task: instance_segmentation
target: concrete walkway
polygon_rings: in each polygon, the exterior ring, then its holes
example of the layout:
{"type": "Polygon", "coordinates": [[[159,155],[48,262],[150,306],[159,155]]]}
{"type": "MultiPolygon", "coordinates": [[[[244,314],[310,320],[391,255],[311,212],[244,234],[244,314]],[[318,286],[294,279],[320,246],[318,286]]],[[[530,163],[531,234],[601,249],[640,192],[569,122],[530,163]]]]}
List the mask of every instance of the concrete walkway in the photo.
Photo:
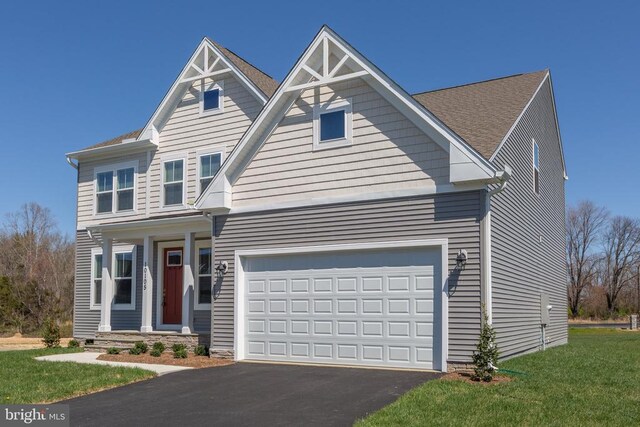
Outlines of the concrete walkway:
{"type": "Polygon", "coordinates": [[[188,367],[167,365],[136,363],[121,362],[97,360],[97,357],[104,353],[94,352],[82,352],[80,353],[73,353],[36,357],[35,360],[54,362],[69,362],[104,365],[117,366],[123,367],[138,368],[155,372],[160,375],[181,371],[193,369],[194,368],[188,367]]]}

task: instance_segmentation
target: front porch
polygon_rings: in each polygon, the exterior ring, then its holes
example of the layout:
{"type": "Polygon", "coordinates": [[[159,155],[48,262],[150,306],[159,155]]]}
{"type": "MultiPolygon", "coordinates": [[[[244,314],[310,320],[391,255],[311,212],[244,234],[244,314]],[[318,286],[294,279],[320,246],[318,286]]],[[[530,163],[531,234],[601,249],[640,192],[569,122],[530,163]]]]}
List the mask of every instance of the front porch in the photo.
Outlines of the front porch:
{"type": "Polygon", "coordinates": [[[211,286],[212,275],[211,222],[204,214],[167,218],[142,220],[97,226],[90,229],[100,247],[98,251],[101,265],[99,281],[99,287],[92,282],[92,292],[99,295],[96,309],[101,312],[93,347],[116,347],[129,348],[136,341],[143,341],[149,344],[159,341],[169,345],[180,342],[191,348],[198,344],[210,345],[211,286]]]}
{"type": "Polygon", "coordinates": [[[198,345],[203,345],[208,347],[210,344],[210,335],[194,333],[185,334],[176,332],[166,331],[155,331],[146,333],[137,331],[126,331],[101,332],[97,332],[92,344],[86,344],[85,349],[93,351],[105,352],[110,348],[116,348],[120,350],[126,350],[132,348],[135,342],[140,341],[144,342],[151,348],[155,342],[162,342],[169,350],[175,343],[181,343],[185,345],[189,352],[193,352],[194,348],[198,345]]]}

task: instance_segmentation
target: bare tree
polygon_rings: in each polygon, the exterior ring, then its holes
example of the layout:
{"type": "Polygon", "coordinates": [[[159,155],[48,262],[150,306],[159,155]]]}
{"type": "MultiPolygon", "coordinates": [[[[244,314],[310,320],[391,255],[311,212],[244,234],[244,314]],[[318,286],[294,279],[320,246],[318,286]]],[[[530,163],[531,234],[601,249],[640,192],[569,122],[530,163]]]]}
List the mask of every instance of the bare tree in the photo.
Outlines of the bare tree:
{"type": "Polygon", "coordinates": [[[617,308],[617,300],[621,291],[630,281],[633,276],[632,267],[640,261],[640,221],[622,216],[616,216],[609,221],[603,235],[602,243],[603,247],[602,270],[603,268],[602,284],[605,289],[609,313],[613,314],[617,308]]]}
{"type": "Polygon", "coordinates": [[[600,231],[608,216],[607,210],[597,206],[590,201],[582,201],[575,207],[568,208],[566,221],[567,237],[567,264],[569,276],[568,291],[568,302],[573,317],[578,315],[582,294],[585,288],[593,282],[595,274],[595,267],[597,256],[592,252],[593,246],[597,239],[600,231]]]}

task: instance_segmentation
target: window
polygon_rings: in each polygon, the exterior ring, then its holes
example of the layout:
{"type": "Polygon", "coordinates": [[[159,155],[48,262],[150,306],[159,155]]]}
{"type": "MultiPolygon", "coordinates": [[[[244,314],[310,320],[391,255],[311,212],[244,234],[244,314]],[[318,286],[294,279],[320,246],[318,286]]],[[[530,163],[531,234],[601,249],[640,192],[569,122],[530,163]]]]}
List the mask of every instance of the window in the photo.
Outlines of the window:
{"type": "Polygon", "coordinates": [[[114,297],[113,301],[114,305],[123,305],[133,307],[133,258],[134,260],[133,252],[120,252],[115,253],[114,274],[113,272],[114,297]]]}
{"type": "Polygon", "coordinates": [[[117,171],[117,211],[133,210],[134,192],[134,168],[125,168],[117,171]]]}
{"type": "Polygon", "coordinates": [[[212,251],[210,247],[197,247],[197,259],[196,298],[196,308],[203,309],[210,309],[212,291],[212,251]]]}
{"type": "Polygon", "coordinates": [[[325,113],[320,115],[320,142],[323,142],[338,139],[345,138],[346,133],[345,126],[345,110],[339,110],[337,111],[325,113]]]}
{"type": "Polygon", "coordinates": [[[199,176],[200,194],[205,190],[219,169],[220,169],[222,157],[222,153],[216,153],[212,154],[206,154],[199,157],[199,176]]]}
{"type": "Polygon", "coordinates": [[[183,181],[184,169],[183,171],[184,160],[178,160],[166,161],[164,164],[164,206],[179,205],[183,205],[183,181]]]}
{"type": "Polygon", "coordinates": [[[539,149],[538,145],[534,139],[533,144],[533,176],[534,190],[536,194],[540,194],[539,177],[539,149]]]}
{"type": "Polygon", "coordinates": [[[135,162],[128,162],[130,163],[97,168],[95,176],[96,188],[95,214],[115,213],[135,210],[135,185],[136,169],[135,162]]]}
{"type": "Polygon", "coordinates": [[[329,104],[316,106],[314,108],[313,144],[315,150],[341,147],[351,145],[352,141],[352,111],[351,100],[347,99],[329,104]]]}
{"type": "Polygon", "coordinates": [[[212,83],[202,83],[200,91],[200,115],[208,115],[222,113],[224,108],[223,85],[223,81],[212,83]]]}
{"type": "Polygon", "coordinates": [[[102,284],[102,254],[92,251],[92,286],[90,294],[90,309],[100,309],[101,300],[102,284]]]}
{"type": "Polygon", "coordinates": [[[96,189],[96,194],[97,200],[96,209],[97,213],[101,213],[112,212],[113,208],[113,172],[109,171],[110,172],[102,172],[97,174],[96,179],[97,188],[96,189]]]}
{"type": "Polygon", "coordinates": [[[182,266],[182,251],[180,250],[170,250],[172,251],[167,251],[167,258],[166,265],[170,267],[178,267],[182,266]]]}

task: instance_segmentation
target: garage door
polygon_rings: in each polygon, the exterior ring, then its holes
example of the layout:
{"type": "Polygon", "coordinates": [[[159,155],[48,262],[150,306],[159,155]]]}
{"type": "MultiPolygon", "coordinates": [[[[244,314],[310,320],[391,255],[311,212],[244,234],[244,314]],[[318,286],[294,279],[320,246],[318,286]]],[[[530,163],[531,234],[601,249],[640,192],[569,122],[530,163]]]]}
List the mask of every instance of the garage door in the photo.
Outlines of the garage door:
{"type": "Polygon", "coordinates": [[[250,258],[243,260],[244,276],[244,359],[339,364],[434,369],[434,338],[439,337],[440,322],[434,322],[434,283],[439,282],[440,250],[427,249],[351,252],[250,258]]]}

